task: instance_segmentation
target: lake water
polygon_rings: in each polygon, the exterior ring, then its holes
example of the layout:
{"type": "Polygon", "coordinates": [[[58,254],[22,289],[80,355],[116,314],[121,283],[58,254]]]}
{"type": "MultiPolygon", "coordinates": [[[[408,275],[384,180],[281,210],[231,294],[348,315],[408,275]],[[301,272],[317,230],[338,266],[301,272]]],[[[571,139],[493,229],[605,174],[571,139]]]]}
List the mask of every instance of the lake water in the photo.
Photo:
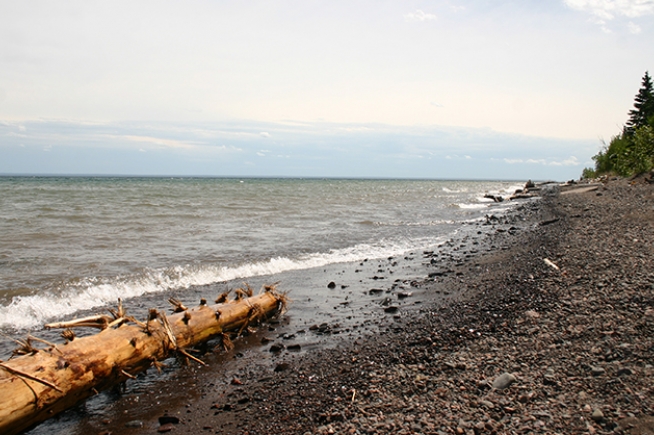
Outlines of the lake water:
{"type": "Polygon", "coordinates": [[[115,304],[119,297],[145,305],[171,291],[180,294],[198,287],[264,276],[271,282],[282,274],[286,277],[331,265],[399,255],[409,251],[433,249],[465,224],[510,207],[484,198],[485,193],[508,195],[524,185],[518,182],[476,181],[298,179],[146,178],[109,177],[0,177],[0,330],[10,335],[40,328],[47,321],[71,318],[84,311],[115,304]]]}

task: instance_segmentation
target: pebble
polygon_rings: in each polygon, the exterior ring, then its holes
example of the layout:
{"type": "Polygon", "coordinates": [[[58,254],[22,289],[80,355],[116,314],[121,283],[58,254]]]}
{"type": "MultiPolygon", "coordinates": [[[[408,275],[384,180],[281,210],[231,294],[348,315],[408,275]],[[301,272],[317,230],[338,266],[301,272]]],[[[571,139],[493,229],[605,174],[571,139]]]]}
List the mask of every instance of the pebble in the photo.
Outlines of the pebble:
{"type": "Polygon", "coordinates": [[[166,423],[168,424],[161,425],[157,430],[157,432],[162,433],[168,432],[173,430],[175,428],[174,424],[170,423],[166,423]]]}
{"type": "Polygon", "coordinates": [[[600,422],[604,419],[604,415],[602,411],[600,409],[596,409],[592,412],[591,417],[591,419],[596,422],[600,422]]]}
{"type": "Polygon", "coordinates": [[[599,376],[603,375],[605,373],[605,369],[601,367],[595,366],[591,368],[591,374],[596,377],[599,376]]]}
{"type": "Polygon", "coordinates": [[[503,390],[507,388],[511,385],[517,380],[516,377],[509,373],[504,373],[498,377],[493,381],[492,388],[499,390],[503,390]]]}
{"type": "Polygon", "coordinates": [[[143,426],[143,422],[140,420],[133,420],[125,423],[125,427],[130,428],[142,428],[143,426]]]}

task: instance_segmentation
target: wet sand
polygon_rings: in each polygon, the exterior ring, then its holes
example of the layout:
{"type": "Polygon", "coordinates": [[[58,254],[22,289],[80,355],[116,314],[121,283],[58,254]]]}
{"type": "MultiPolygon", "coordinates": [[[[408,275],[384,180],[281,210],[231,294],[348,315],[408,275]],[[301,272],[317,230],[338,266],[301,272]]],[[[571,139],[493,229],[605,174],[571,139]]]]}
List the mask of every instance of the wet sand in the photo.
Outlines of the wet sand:
{"type": "Polygon", "coordinates": [[[654,277],[652,237],[654,226],[654,189],[642,181],[633,186],[618,180],[600,188],[525,202],[505,218],[470,225],[436,252],[416,252],[404,257],[333,266],[307,272],[306,282],[281,282],[294,300],[285,316],[238,341],[235,350],[214,352],[211,345],[201,357],[209,366],[172,360],[162,375],[152,371],[129,384],[123,393],[105,393],[33,430],[32,433],[222,433],[226,434],[311,433],[608,433],[621,430],[633,434],[653,416],[654,306],[654,277]],[[320,295],[299,289],[322,285],[320,295]]]}

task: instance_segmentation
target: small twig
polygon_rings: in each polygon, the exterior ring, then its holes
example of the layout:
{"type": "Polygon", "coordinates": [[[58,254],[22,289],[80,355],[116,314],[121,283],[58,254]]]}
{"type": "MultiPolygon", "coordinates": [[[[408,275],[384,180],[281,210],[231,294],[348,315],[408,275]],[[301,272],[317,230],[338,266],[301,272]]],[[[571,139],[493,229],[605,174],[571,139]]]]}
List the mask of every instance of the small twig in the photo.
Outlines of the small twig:
{"type": "Polygon", "coordinates": [[[53,389],[59,392],[63,393],[63,391],[53,384],[47,381],[43,380],[21,371],[13,368],[4,364],[0,362],[0,367],[1,367],[14,374],[40,383],[53,389]]]}
{"type": "Polygon", "coordinates": [[[176,350],[188,358],[193,360],[199,363],[204,366],[208,365],[207,364],[201,360],[191,355],[191,354],[184,350],[180,348],[179,348],[176,350]]]}
{"type": "Polygon", "coordinates": [[[147,327],[146,323],[144,323],[130,316],[126,316],[125,319],[127,321],[134,323],[138,326],[142,328],[146,328],[147,327]]]}
{"type": "Polygon", "coordinates": [[[28,339],[32,339],[38,342],[40,342],[49,346],[51,348],[46,350],[56,350],[59,354],[63,355],[63,354],[56,344],[40,338],[32,336],[33,335],[28,335],[28,339]]]}
{"type": "Polygon", "coordinates": [[[122,318],[126,316],[126,312],[123,306],[121,298],[118,298],[118,306],[116,310],[112,309],[107,310],[114,316],[112,317],[117,320],[122,318]]]}
{"type": "Polygon", "coordinates": [[[178,348],[175,335],[174,334],[171,327],[165,314],[158,313],[158,316],[162,323],[169,339],[173,349],[177,349],[178,348]]]}
{"type": "Polygon", "coordinates": [[[136,379],[136,376],[133,375],[129,373],[122,369],[121,368],[121,373],[128,378],[132,379],[136,379]]]}
{"type": "Polygon", "coordinates": [[[551,267],[558,271],[560,268],[554,263],[550,260],[546,258],[544,260],[545,264],[546,264],[551,267]]]}
{"type": "Polygon", "coordinates": [[[122,324],[128,321],[129,320],[125,317],[121,317],[116,319],[107,325],[107,329],[121,326],[122,324]]]}

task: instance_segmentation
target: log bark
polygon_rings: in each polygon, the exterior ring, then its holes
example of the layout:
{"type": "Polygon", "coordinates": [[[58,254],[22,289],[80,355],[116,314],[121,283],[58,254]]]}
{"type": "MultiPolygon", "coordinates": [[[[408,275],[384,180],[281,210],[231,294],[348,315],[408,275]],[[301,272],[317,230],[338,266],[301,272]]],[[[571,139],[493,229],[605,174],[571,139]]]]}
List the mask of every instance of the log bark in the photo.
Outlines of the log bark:
{"type": "Polygon", "coordinates": [[[133,377],[174,353],[195,345],[227,332],[239,332],[249,325],[280,312],[285,304],[285,297],[272,290],[246,299],[209,306],[204,305],[167,316],[152,310],[146,324],[124,318],[95,335],[75,339],[64,344],[55,345],[0,363],[0,434],[16,434],[51,417],[102,390],[133,377]]]}

